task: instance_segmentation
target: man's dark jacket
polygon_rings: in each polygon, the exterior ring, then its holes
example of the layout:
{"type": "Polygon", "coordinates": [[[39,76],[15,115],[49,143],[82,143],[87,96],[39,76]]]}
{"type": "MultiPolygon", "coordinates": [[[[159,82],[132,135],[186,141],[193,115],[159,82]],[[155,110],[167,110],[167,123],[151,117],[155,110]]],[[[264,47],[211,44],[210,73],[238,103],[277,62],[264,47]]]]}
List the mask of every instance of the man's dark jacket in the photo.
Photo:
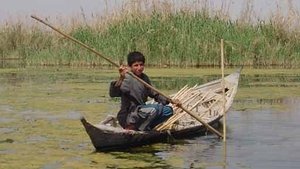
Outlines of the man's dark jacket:
{"type": "MultiPolygon", "coordinates": [[[[110,87],[109,93],[111,97],[121,97],[121,108],[117,116],[119,123],[125,129],[127,125],[126,120],[129,113],[134,111],[137,106],[140,105],[144,105],[147,100],[148,96],[155,99],[155,101],[156,101],[164,105],[168,104],[168,103],[167,99],[159,95],[159,94],[148,88],[141,83],[130,75],[126,74],[121,86],[116,86],[116,81],[111,82],[110,87]]],[[[144,73],[139,77],[147,83],[151,85],[150,78],[144,73]]]]}

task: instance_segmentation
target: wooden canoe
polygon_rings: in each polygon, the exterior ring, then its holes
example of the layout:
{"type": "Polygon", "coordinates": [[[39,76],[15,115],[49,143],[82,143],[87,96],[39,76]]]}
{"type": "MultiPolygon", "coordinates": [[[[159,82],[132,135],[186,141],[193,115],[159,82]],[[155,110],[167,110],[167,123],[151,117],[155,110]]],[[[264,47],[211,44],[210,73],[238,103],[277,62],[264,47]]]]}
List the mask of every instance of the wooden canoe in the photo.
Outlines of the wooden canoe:
{"type": "MultiPolygon", "coordinates": [[[[174,115],[164,123],[152,131],[140,131],[126,130],[120,127],[112,116],[108,118],[99,124],[95,125],[91,124],[82,116],[81,121],[95,148],[99,151],[105,151],[149,144],[167,140],[170,138],[178,139],[198,135],[198,136],[203,135],[208,132],[205,126],[197,121],[188,114],[182,111],[181,109],[174,107],[174,115]]],[[[179,99],[184,107],[185,107],[196,114],[204,121],[212,126],[216,127],[223,115],[223,107],[224,101],[222,93],[221,79],[201,85],[197,85],[190,88],[186,86],[170,97],[173,99],[179,99]]],[[[227,112],[231,106],[234,98],[237,91],[241,68],[235,72],[225,77],[224,81],[225,91],[225,112],[227,112]]]]}

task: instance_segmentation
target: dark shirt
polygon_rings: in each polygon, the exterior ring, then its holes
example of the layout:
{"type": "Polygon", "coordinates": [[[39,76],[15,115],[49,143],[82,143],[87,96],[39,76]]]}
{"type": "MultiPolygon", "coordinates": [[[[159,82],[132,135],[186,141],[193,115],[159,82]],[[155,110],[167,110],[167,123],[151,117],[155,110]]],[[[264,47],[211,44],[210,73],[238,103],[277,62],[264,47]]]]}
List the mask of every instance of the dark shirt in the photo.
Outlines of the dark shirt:
{"type": "MultiPolygon", "coordinates": [[[[129,74],[126,74],[121,86],[115,86],[116,81],[111,82],[110,86],[110,90],[109,93],[111,97],[121,97],[121,108],[117,116],[119,123],[124,129],[127,125],[126,121],[127,117],[130,112],[133,112],[138,105],[142,105],[146,102],[148,97],[154,98],[157,102],[161,103],[164,105],[168,104],[168,103],[167,99],[150,89],[145,86],[129,74]]],[[[146,82],[147,83],[151,85],[150,79],[147,75],[143,73],[140,78],[146,82]]]]}

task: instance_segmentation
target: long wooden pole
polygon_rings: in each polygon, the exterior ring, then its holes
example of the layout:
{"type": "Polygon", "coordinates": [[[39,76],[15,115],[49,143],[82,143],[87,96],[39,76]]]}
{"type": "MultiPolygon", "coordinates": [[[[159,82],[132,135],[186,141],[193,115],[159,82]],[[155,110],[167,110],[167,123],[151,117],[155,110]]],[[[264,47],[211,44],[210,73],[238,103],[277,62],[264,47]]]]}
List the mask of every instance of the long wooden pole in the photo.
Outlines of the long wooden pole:
{"type": "Polygon", "coordinates": [[[221,39],[221,65],[222,79],[221,83],[222,91],[222,105],[223,121],[223,141],[224,145],[223,154],[223,168],[225,169],[227,164],[227,150],[226,133],[226,120],[225,104],[226,100],[225,99],[225,88],[224,71],[224,41],[225,40],[221,39]]]}
{"type": "MultiPolygon", "coordinates": [[[[197,116],[197,115],[185,108],[181,105],[177,105],[175,101],[173,100],[168,96],[164,94],[158,90],[141,79],[133,73],[132,72],[128,72],[129,74],[140,82],[147,87],[161,95],[166,98],[173,104],[175,104],[180,108],[186,112],[201,123],[208,129],[215,134],[222,138],[223,137],[222,134],[212,127],[207,123],[197,116]]],[[[121,66],[119,65],[103,55],[99,53],[99,52],[74,38],[64,33],[58,29],[52,26],[41,19],[35,16],[31,15],[31,17],[51,28],[65,37],[80,45],[90,51],[106,60],[112,64],[117,67],[121,66]]]]}
{"type": "Polygon", "coordinates": [[[32,18],[42,23],[51,28],[55,31],[59,33],[70,40],[71,40],[76,43],[80,45],[90,51],[96,54],[96,55],[101,57],[113,65],[117,67],[121,66],[117,64],[108,58],[98,52],[94,49],[85,44],[78,40],[64,33],[58,29],[50,25],[50,24],[35,16],[31,15],[32,18]]]}
{"type": "Polygon", "coordinates": [[[224,73],[224,46],[223,39],[221,39],[221,63],[222,79],[221,85],[222,87],[222,96],[223,100],[222,105],[223,121],[223,141],[226,142],[226,120],[225,105],[225,88],[224,73]]]}

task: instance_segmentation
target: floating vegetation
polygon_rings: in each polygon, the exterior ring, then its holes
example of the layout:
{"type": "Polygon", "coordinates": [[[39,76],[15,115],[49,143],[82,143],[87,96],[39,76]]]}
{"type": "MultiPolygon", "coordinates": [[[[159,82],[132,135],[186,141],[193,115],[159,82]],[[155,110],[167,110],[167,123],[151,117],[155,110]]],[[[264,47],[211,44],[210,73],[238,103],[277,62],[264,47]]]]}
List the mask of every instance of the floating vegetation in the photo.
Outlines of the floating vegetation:
{"type": "MultiPolygon", "coordinates": [[[[216,12],[210,11],[207,2],[199,1],[179,6],[173,1],[126,1],[121,10],[106,14],[102,17],[97,16],[97,11],[93,12],[90,23],[83,19],[70,18],[72,24],[60,28],[70,35],[94,48],[118,63],[125,62],[128,51],[138,50],[144,53],[149,66],[162,67],[189,67],[218,66],[220,62],[220,38],[225,39],[225,65],[247,65],[259,68],[278,66],[286,68],[294,68],[300,66],[300,33],[294,29],[299,18],[298,12],[293,7],[292,1],[287,1],[290,7],[287,16],[278,11],[266,21],[255,23],[251,22],[255,15],[250,11],[252,3],[246,3],[245,9],[237,20],[230,20],[226,9],[221,9],[216,12]]],[[[99,67],[109,65],[106,62],[53,32],[46,31],[37,25],[29,25],[19,22],[0,26],[0,67],[7,67],[11,66],[20,67],[31,65],[44,65],[49,66],[57,65],[99,67]]]]}

